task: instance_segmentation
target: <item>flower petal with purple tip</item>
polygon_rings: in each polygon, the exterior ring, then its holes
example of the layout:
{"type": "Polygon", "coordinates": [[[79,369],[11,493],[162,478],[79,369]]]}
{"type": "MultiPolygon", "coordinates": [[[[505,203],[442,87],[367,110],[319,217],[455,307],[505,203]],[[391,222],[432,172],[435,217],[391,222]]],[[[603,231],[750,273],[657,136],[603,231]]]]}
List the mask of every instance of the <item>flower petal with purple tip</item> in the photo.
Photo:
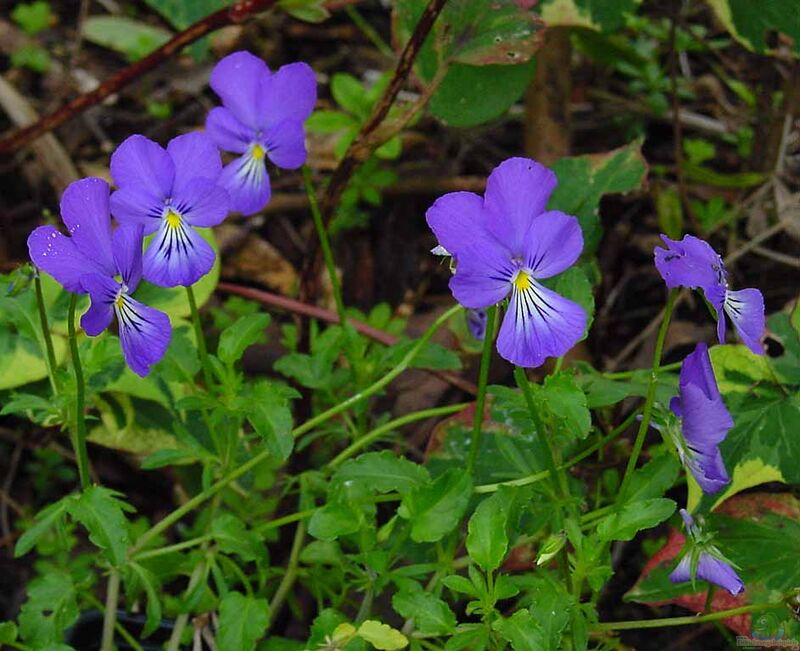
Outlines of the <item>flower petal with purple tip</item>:
{"type": "Polygon", "coordinates": [[[485,195],[485,207],[492,214],[487,227],[498,239],[506,244],[514,255],[520,256],[524,253],[527,233],[532,220],[543,213],[550,196],[557,183],[556,175],[546,167],[531,159],[525,158],[510,158],[498,165],[488,177],[485,195]]]}
{"type": "Polygon", "coordinates": [[[306,162],[307,154],[305,143],[305,134],[302,120],[287,119],[273,127],[268,128],[265,134],[266,150],[268,158],[277,166],[284,169],[296,169],[300,167],[306,162]]]}
{"type": "Polygon", "coordinates": [[[307,63],[297,62],[281,66],[269,79],[263,88],[262,104],[264,112],[262,127],[271,127],[287,120],[294,120],[302,123],[312,112],[317,99],[317,82],[312,68],[307,63]]]}
{"type": "Polygon", "coordinates": [[[179,285],[191,285],[212,269],[216,255],[208,242],[189,225],[182,220],[173,223],[164,219],[143,256],[144,278],[153,284],[165,287],[171,287],[179,285]]]}
{"type": "Polygon", "coordinates": [[[81,284],[81,277],[85,274],[93,271],[103,273],[103,268],[94,260],[89,258],[79,251],[72,239],[62,234],[53,226],[40,226],[33,230],[27,240],[30,258],[35,265],[55,278],[67,291],[80,293],[84,291],[81,284]]]}
{"type": "Polygon", "coordinates": [[[82,315],[80,323],[83,330],[90,336],[97,336],[107,329],[114,317],[114,303],[118,296],[121,288],[119,283],[112,278],[98,273],[85,274],[82,280],[83,289],[90,295],[91,301],[90,308],[82,315]]]}
{"type": "Polygon", "coordinates": [[[497,348],[500,355],[513,364],[524,367],[536,367],[541,365],[547,357],[559,357],[569,351],[582,336],[586,325],[587,315],[580,305],[546,288],[535,281],[531,280],[528,287],[521,289],[515,284],[511,299],[498,335],[497,348]]]}
{"type": "Polygon", "coordinates": [[[231,111],[224,107],[216,107],[210,111],[206,119],[206,131],[218,148],[224,151],[240,154],[245,153],[252,142],[256,140],[256,130],[245,125],[235,117],[231,111]]]}
{"type": "Polygon", "coordinates": [[[220,224],[226,217],[230,209],[230,199],[228,193],[217,183],[204,178],[194,178],[185,185],[180,194],[176,194],[176,207],[185,222],[194,226],[203,227],[210,227],[220,224]]]}
{"type": "Polygon", "coordinates": [[[60,209],[62,220],[69,230],[70,237],[79,251],[93,260],[96,265],[111,275],[115,272],[112,251],[109,200],[110,189],[105,180],[99,178],[89,177],[71,183],[61,196],[60,209]]]}
{"type": "Polygon", "coordinates": [[[484,210],[482,197],[474,193],[461,191],[446,194],[438,198],[426,213],[426,220],[429,226],[433,231],[440,245],[451,255],[458,258],[460,251],[473,246],[477,239],[488,240],[492,242],[497,242],[486,230],[486,222],[487,216],[484,210]]]}
{"type": "Polygon", "coordinates": [[[231,210],[240,212],[245,215],[251,215],[263,209],[267,204],[271,196],[270,183],[263,158],[254,157],[251,153],[246,153],[225,166],[219,180],[220,185],[227,191],[231,202],[231,210]]]}
{"type": "Polygon", "coordinates": [[[174,164],[166,150],[152,140],[138,134],[131,136],[121,143],[111,156],[110,169],[113,180],[118,188],[136,188],[142,195],[150,198],[150,203],[160,203],[171,194],[176,173],[174,164]]]}
{"type": "Polygon", "coordinates": [[[255,130],[262,128],[265,110],[264,103],[264,96],[272,74],[263,60],[245,51],[239,51],[226,56],[215,65],[210,76],[210,86],[221,99],[225,107],[244,125],[255,130]]]}
{"type": "MultiPolygon", "coordinates": [[[[765,331],[765,311],[763,294],[757,289],[750,288],[736,291],[728,291],[725,296],[724,311],[730,318],[739,336],[747,347],[756,354],[763,355],[765,351],[761,340],[765,331]]],[[[720,320],[724,320],[724,316],[720,315],[720,320]]]]}
{"type": "Polygon", "coordinates": [[[532,220],[525,237],[524,252],[527,266],[531,271],[533,277],[541,279],[548,278],[562,272],[575,263],[580,256],[583,248],[583,238],[580,226],[576,218],[557,211],[549,211],[541,214],[532,220]]]}
{"type": "Polygon", "coordinates": [[[662,234],[661,238],[667,246],[666,249],[659,247],[654,248],[655,265],[668,288],[685,287],[696,289],[703,289],[707,299],[713,304],[721,301],[723,297],[715,288],[722,287],[724,292],[726,280],[724,266],[721,258],[706,241],[687,234],[681,241],[673,240],[662,234]]]}
{"type": "Polygon", "coordinates": [[[168,316],[160,311],[145,305],[124,294],[114,308],[119,324],[119,335],[124,357],[129,367],[140,376],[144,376],[148,374],[152,365],[160,361],[167,349],[171,335],[171,328],[168,316]]]}
{"type": "Polygon", "coordinates": [[[192,132],[175,137],[167,144],[167,152],[172,160],[175,170],[175,175],[170,194],[174,201],[187,197],[192,197],[192,192],[188,185],[198,178],[204,179],[210,183],[214,183],[222,172],[222,163],[219,151],[207,134],[199,132],[192,132]]]}
{"type": "Polygon", "coordinates": [[[456,272],[450,280],[449,286],[457,301],[468,308],[485,308],[497,303],[507,296],[511,288],[511,281],[515,272],[514,266],[510,263],[507,252],[498,244],[485,240],[462,250],[458,255],[456,272]]]}
{"type": "MultiPolygon", "coordinates": [[[[698,561],[696,578],[707,581],[725,589],[731,594],[735,596],[741,593],[744,589],[744,584],[731,566],[723,561],[712,556],[705,552],[701,552],[698,561]]],[[[686,554],[675,569],[669,576],[670,582],[679,583],[691,580],[691,561],[690,556],[686,554]]]]}
{"type": "Polygon", "coordinates": [[[143,267],[142,249],[143,243],[143,226],[138,225],[134,226],[121,226],[117,228],[113,235],[114,250],[113,255],[116,268],[121,277],[127,292],[132,293],[136,290],[141,280],[143,267]]]}

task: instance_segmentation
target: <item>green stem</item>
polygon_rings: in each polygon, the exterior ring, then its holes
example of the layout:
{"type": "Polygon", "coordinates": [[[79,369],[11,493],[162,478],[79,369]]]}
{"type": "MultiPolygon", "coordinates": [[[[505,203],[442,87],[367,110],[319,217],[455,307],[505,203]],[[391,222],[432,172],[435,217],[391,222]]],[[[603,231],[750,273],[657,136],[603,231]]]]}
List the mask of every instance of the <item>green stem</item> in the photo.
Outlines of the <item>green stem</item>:
{"type": "Polygon", "coordinates": [[[78,350],[75,322],[75,314],[78,295],[73,292],[70,296],[68,323],[68,333],[69,343],[76,384],[75,415],[75,423],[71,437],[78,467],[80,481],[82,489],[86,490],[90,485],[89,461],[86,445],[86,431],[84,407],[85,393],[84,378],[78,350]]]}
{"type": "MultiPolygon", "coordinates": [[[[606,372],[598,373],[605,378],[614,380],[619,379],[628,379],[636,374],[641,372],[646,369],[635,369],[635,370],[616,372],[606,372]]],[[[657,369],[659,373],[677,370],[681,367],[682,362],[676,362],[660,366],[657,369]]]]}
{"type": "MultiPolygon", "coordinates": [[[[514,372],[515,379],[522,392],[529,411],[534,421],[538,437],[545,450],[545,463],[547,467],[547,471],[552,481],[555,492],[563,503],[571,503],[568,486],[564,469],[559,471],[550,441],[533,399],[533,395],[527,375],[524,369],[520,367],[515,367],[514,372]]],[[[562,504],[557,504],[556,515],[559,528],[563,527],[563,521],[562,504]]],[[[577,518],[577,511],[574,516],[577,518]]]]}
{"type": "Polygon", "coordinates": [[[672,289],[669,294],[664,315],[659,329],[653,358],[653,362],[641,422],[619,491],[618,496],[622,499],[630,482],[638,461],[649,428],[656,391],[661,359],[671,317],[679,289],[672,289]]]}
{"type": "Polygon", "coordinates": [[[54,348],[44,301],[40,275],[36,270],[34,280],[35,291],[41,328],[45,346],[45,356],[50,384],[54,395],[58,395],[58,387],[55,375],[55,370],[57,366],[54,348]]]}
{"type": "Polygon", "coordinates": [[[391,48],[381,37],[377,32],[358,11],[353,5],[345,5],[345,11],[356,26],[378,50],[382,54],[390,59],[395,59],[395,54],[391,48]]]}
{"type": "Polygon", "coordinates": [[[327,464],[329,469],[333,470],[346,460],[350,458],[357,452],[366,447],[386,433],[412,422],[434,417],[449,415],[457,412],[467,407],[469,403],[459,403],[453,405],[417,411],[387,422],[362,436],[346,448],[327,464]]]}
{"type": "Polygon", "coordinates": [[[483,421],[486,391],[492,349],[494,341],[495,325],[497,310],[497,305],[488,308],[487,315],[487,320],[479,371],[478,392],[475,404],[475,409],[467,468],[467,474],[473,474],[479,450],[481,429],[483,421]]]}
{"type": "Polygon", "coordinates": [[[601,622],[591,628],[595,631],[610,631],[642,629],[687,625],[717,621],[744,614],[777,608],[777,604],[765,603],[758,603],[708,614],[658,619],[611,622],[601,622]]]}
{"type": "MultiPolygon", "coordinates": [[[[295,428],[292,433],[295,438],[313,429],[352,406],[380,391],[409,366],[436,331],[461,309],[461,305],[456,305],[437,318],[434,322],[397,365],[380,379],[365,389],[295,428]]],[[[251,470],[270,456],[269,449],[260,452],[172,512],[143,534],[129,550],[129,557],[133,556],[143,548],[151,540],[186,515],[222,490],[231,483],[251,470]]]]}
{"type": "Polygon", "coordinates": [[[103,622],[101,651],[113,651],[114,647],[114,635],[117,613],[117,607],[119,595],[120,579],[119,573],[116,569],[112,569],[108,581],[107,592],[103,622]]]}
{"type": "MultiPolygon", "coordinates": [[[[568,461],[558,466],[558,470],[567,470],[606,445],[607,443],[616,438],[628,428],[638,415],[640,411],[636,410],[629,415],[621,424],[607,435],[568,461]]],[[[550,475],[550,470],[545,470],[522,478],[489,484],[480,485],[474,488],[476,493],[488,493],[498,491],[502,486],[519,487],[535,483],[547,479],[550,475]]]]}
{"type": "Polygon", "coordinates": [[[255,531],[260,534],[266,531],[282,527],[283,526],[312,516],[318,509],[317,506],[313,508],[300,511],[272,520],[254,528],[255,531]]]}
{"type": "Polygon", "coordinates": [[[305,523],[301,521],[297,526],[288,562],[286,571],[270,603],[269,612],[270,621],[273,621],[294,583],[296,579],[300,553],[302,549],[305,538],[305,523]]]}
{"type": "MultiPolygon", "coordinates": [[[[530,385],[525,369],[515,366],[514,377],[524,396],[527,406],[535,425],[538,438],[541,442],[545,450],[545,462],[555,493],[558,497],[555,507],[556,526],[559,531],[563,530],[565,520],[563,510],[565,504],[570,511],[570,518],[577,523],[579,522],[579,514],[577,508],[571,501],[565,470],[559,471],[549,438],[534,402],[530,385]]],[[[564,577],[564,582],[572,589],[579,590],[570,573],[567,550],[564,546],[559,555],[559,564],[564,577]]]]}
{"type": "MultiPolygon", "coordinates": [[[[144,651],[139,643],[118,620],[115,625],[115,628],[118,633],[134,651],[144,651]]],[[[94,597],[92,594],[84,593],[83,596],[86,600],[89,603],[98,610],[105,613],[105,608],[104,604],[94,597]]],[[[16,647],[19,648],[28,648],[26,647],[16,647]]]]}
{"type": "Polygon", "coordinates": [[[150,550],[146,550],[138,553],[131,559],[139,561],[178,552],[196,546],[200,545],[213,539],[213,535],[204,535],[202,536],[171,545],[150,550]]]}
{"type": "Polygon", "coordinates": [[[310,168],[303,166],[303,172],[305,188],[307,194],[314,223],[329,276],[340,323],[344,325],[346,321],[345,309],[342,296],[342,291],[335,265],[328,235],[320,211],[317,200],[316,192],[313,185],[310,168]]]}
{"type": "MultiPolygon", "coordinates": [[[[186,613],[182,613],[176,619],[167,647],[167,651],[178,651],[180,647],[180,643],[183,632],[189,620],[189,615],[186,613]]],[[[185,597],[191,594],[196,585],[200,581],[205,569],[206,560],[202,559],[195,567],[190,577],[188,585],[184,595],[185,597]]]]}
{"type": "Polygon", "coordinates": [[[197,342],[198,349],[207,391],[211,392],[213,385],[213,374],[211,370],[206,342],[198,309],[192,286],[186,286],[186,291],[191,313],[192,320],[197,342]]]}

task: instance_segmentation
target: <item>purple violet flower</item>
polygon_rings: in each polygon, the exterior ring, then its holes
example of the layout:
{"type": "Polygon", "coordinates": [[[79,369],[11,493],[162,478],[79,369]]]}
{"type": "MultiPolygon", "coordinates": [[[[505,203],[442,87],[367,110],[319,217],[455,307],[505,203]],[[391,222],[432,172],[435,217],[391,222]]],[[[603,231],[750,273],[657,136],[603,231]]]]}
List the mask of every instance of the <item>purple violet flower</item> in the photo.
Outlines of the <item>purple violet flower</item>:
{"type": "Polygon", "coordinates": [[[210,76],[210,86],[222,100],[223,106],[215,108],[207,115],[206,128],[210,136],[221,150],[241,155],[225,167],[220,181],[231,197],[233,210],[249,215],[263,209],[270,199],[271,193],[265,157],[282,169],[297,169],[306,162],[306,155],[304,123],[311,113],[316,102],[317,92],[316,79],[310,66],[301,62],[284,65],[273,74],[264,61],[248,52],[238,51],[225,57],[217,63],[210,76]]]}
{"type": "Polygon", "coordinates": [[[670,289],[681,286],[693,289],[702,289],[706,299],[717,311],[717,333],[720,344],[725,342],[726,328],[725,313],[730,318],[743,343],[756,354],[765,354],[761,339],[765,330],[764,301],[760,291],[752,288],[736,291],[729,290],[726,269],[721,258],[706,241],[687,234],[681,241],[675,241],[662,234],[661,238],[668,248],[655,247],[655,266],[670,289]]]}
{"type": "Polygon", "coordinates": [[[230,200],[225,190],[217,184],[222,168],[220,154],[210,139],[203,133],[193,132],[171,139],[166,149],[141,135],[133,135],[123,141],[111,156],[111,174],[118,188],[111,196],[111,211],[122,225],[144,225],[144,235],[156,233],[144,254],[143,263],[144,278],[154,284],[165,287],[191,285],[211,270],[215,259],[214,249],[194,228],[214,226],[222,222],[228,214],[230,200]]]}
{"type": "Polygon", "coordinates": [[[468,329],[474,338],[479,341],[483,341],[485,339],[488,317],[488,312],[484,309],[469,309],[466,314],[466,318],[468,329]]]}
{"type": "Polygon", "coordinates": [[[449,287],[457,301],[469,309],[486,308],[501,301],[510,294],[510,300],[498,335],[497,348],[500,355],[512,363],[524,367],[537,367],[548,357],[562,356],[583,337],[587,316],[582,307],[543,286],[539,281],[554,276],[571,266],[580,256],[583,246],[583,236],[577,219],[558,211],[545,211],[546,204],[557,182],[555,173],[533,160],[524,158],[510,158],[496,167],[489,176],[484,198],[470,192],[453,192],[440,197],[427,211],[426,218],[439,243],[456,261],[456,270],[449,287]]]}
{"type": "Polygon", "coordinates": [[[679,383],[679,395],[671,399],[670,408],[680,420],[682,435],[674,428],[670,428],[682,461],[689,469],[704,492],[710,494],[716,494],[730,482],[718,445],[723,441],[734,422],[720,394],[706,344],[698,343],[694,351],[684,359],[681,369],[679,383]]]}
{"type": "Polygon", "coordinates": [[[681,509],[680,513],[688,534],[687,539],[688,549],[668,578],[672,583],[679,583],[696,579],[707,581],[725,589],[733,596],[740,594],[744,589],[744,584],[732,566],[703,533],[692,517],[685,509],[681,509]]]}
{"type": "Polygon", "coordinates": [[[103,179],[86,178],[69,185],[61,197],[61,216],[71,236],[62,235],[54,226],[42,226],[35,229],[27,239],[31,259],[37,267],[51,275],[70,292],[90,294],[91,306],[81,319],[81,326],[88,335],[97,336],[110,325],[113,316],[117,316],[121,346],[126,362],[133,371],[142,376],[147,375],[151,366],[163,357],[171,338],[171,328],[168,316],[160,311],[146,306],[131,297],[142,277],[142,255],[143,229],[141,225],[119,227],[112,233],[109,205],[109,186],[103,179]]]}

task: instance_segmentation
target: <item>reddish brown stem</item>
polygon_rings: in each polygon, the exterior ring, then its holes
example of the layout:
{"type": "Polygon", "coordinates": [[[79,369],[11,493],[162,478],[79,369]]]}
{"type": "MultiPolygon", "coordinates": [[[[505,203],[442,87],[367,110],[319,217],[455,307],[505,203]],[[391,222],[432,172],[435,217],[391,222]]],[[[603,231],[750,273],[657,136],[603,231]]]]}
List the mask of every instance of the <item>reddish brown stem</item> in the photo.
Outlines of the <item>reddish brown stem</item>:
{"type": "MultiPolygon", "coordinates": [[[[320,203],[320,207],[323,223],[327,226],[332,219],[337,205],[352,176],[380,143],[374,137],[381,124],[386,117],[398,94],[409,75],[418,54],[447,0],[430,0],[427,5],[401,55],[391,80],[382,96],[375,106],[370,116],[346,151],[342,159],[334,171],[320,203]]],[[[306,266],[302,274],[302,294],[306,296],[314,294],[310,288],[315,286],[315,282],[321,262],[318,253],[317,243],[312,240],[306,266]]]]}
{"type": "MultiPolygon", "coordinates": [[[[280,295],[227,282],[219,282],[217,286],[218,290],[247,298],[272,307],[276,307],[291,312],[330,323],[339,324],[339,319],[335,312],[280,295]]],[[[373,340],[388,346],[397,343],[399,339],[395,336],[373,327],[368,324],[356,319],[348,318],[348,324],[353,326],[357,331],[373,340]]],[[[477,387],[472,383],[457,375],[448,372],[432,371],[433,374],[465,392],[473,395],[477,395],[477,387]]]]}
{"type": "Polygon", "coordinates": [[[0,140],[0,154],[8,154],[28,144],[42,135],[56,128],[88,108],[95,105],[140,77],[192,43],[213,31],[228,25],[242,22],[259,12],[265,11],[275,5],[278,0],[242,0],[229,7],[222,9],[203,18],[196,22],[141,60],[125,68],[93,90],[78,96],[52,113],[46,115],[30,126],[17,131],[7,138],[0,140]]]}

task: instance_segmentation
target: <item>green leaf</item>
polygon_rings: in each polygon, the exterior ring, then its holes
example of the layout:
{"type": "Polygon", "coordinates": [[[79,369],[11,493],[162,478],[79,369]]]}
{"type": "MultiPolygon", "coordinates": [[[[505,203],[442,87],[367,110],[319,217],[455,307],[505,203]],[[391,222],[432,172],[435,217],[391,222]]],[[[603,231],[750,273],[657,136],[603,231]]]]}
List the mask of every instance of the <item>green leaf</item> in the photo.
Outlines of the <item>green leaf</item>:
{"type": "MultiPolygon", "coordinates": [[[[735,424],[719,447],[732,481],[722,493],[705,497],[694,482],[689,483],[688,508],[693,509],[698,505],[709,508],[748,488],[764,483],[776,481],[792,484],[800,483],[800,438],[796,435],[800,428],[800,392],[796,385],[775,385],[776,373],[794,366],[792,344],[786,340],[790,345],[785,348],[783,356],[776,358],[755,355],[743,345],[714,346],[710,350],[711,359],[721,392],[735,424]]],[[[770,316],[770,327],[776,323],[770,316]]]]}
{"type": "Polygon", "coordinates": [[[368,452],[345,462],[334,475],[333,481],[346,482],[362,482],[369,488],[380,493],[397,491],[404,495],[414,488],[428,483],[430,479],[427,469],[420,465],[403,458],[395,456],[391,451],[385,450],[380,452],[368,452]]]}
{"type": "Polygon", "coordinates": [[[221,599],[219,611],[220,616],[217,639],[217,648],[221,651],[253,651],[258,640],[263,636],[266,631],[269,620],[269,605],[266,599],[256,598],[252,596],[246,596],[238,592],[230,591],[221,599]]]}
{"type": "Polygon", "coordinates": [[[538,404],[542,407],[544,419],[551,425],[550,430],[562,439],[570,441],[576,438],[584,439],[591,429],[591,414],[588,409],[586,396],[572,375],[568,373],[560,372],[556,374],[547,376],[542,386],[537,388],[535,395],[538,404]]]}
{"type": "Polygon", "coordinates": [[[58,525],[68,510],[70,502],[74,499],[74,496],[68,495],[40,511],[34,524],[20,536],[15,546],[14,555],[17,558],[26,554],[36,545],[38,541],[54,527],[58,525]]]}
{"type": "Polygon", "coordinates": [[[33,580],[28,585],[28,599],[22,606],[19,617],[20,634],[27,644],[35,649],[45,647],[49,644],[62,641],[64,632],[77,620],[79,614],[74,583],[69,575],[56,572],[50,572],[33,580]]]}
{"type": "Polygon", "coordinates": [[[730,33],[747,48],[760,53],[770,53],[774,51],[775,42],[767,43],[767,35],[777,33],[785,36],[790,48],[796,55],[800,55],[800,15],[795,0],[772,0],[768,2],[758,3],[747,0],[707,0],[719,19],[730,33]]]}
{"type": "Polygon", "coordinates": [[[340,107],[357,116],[364,117],[369,110],[370,103],[366,98],[366,90],[358,80],[354,76],[347,73],[336,73],[331,77],[330,88],[333,98],[340,107]]]}
{"type": "Polygon", "coordinates": [[[581,27],[595,30],[608,31],[616,30],[624,26],[625,15],[634,13],[642,0],[542,0],[538,6],[542,17],[548,27],[558,26],[581,27]]]}
{"type": "Polygon", "coordinates": [[[262,380],[253,385],[252,395],[246,406],[247,419],[256,431],[264,440],[271,453],[279,460],[284,461],[290,456],[294,443],[292,432],[293,421],[289,396],[295,392],[287,393],[280,384],[266,380],[262,380]]]}
{"type": "Polygon", "coordinates": [[[257,534],[248,530],[244,522],[232,514],[228,513],[216,517],[212,522],[211,533],[220,549],[223,553],[239,555],[244,561],[254,561],[265,557],[266,548],[257,534]]]}
{"type": "Polygon", "coordinates": [[[50,67],[51,61],[49,54],[45,49],[34,44],[26,44],[15,50],[11,55],[11,66],[18,68],[26,68],[35,72],[42,74],[48,71],[50,67]]]}
{"type": "Polygon", "coordinates": [[[655,194],[655,199],[656,211],[660,230],[669,237],[673,239],[680,239],[683,228],[683,211],[681,203],[680,196],[675,188],[671,187],[665,187],[657,190],[655,194]]]}
{"type": "Polygon", "coordinates": [[[477,590],[471,581],[464,577],[459,575],[450,575],[442,579],[442,583],[447,587],[453,591],[477,598],[479,594],[477,590]]]}
{"type": "Polygon", "coordinates": [[[320,109],[314,112],[307,120],[305,124],[307,130],[313,133],[328,134],[359,127],[357,122],[351,115],[338,111],[320,109]]]}
{"type": "Polygon", "coordinates": [[[162,449],[175,449],[177,445],[175,438],[165,427],[171,420],[171,413],[158,402],[151,400],[142,400],[125,393],[115,391],[96,395],[93,399],[99,410],[100,419],[89,431],[88,437],[90,441],[110,448],[146,455],[162,449]]]}
{"type": "Polygon", "coordinates": [[[8,621],[0,623],[0,644],[8,644],[9,646],[16,641],[18,634],[17,625],[13,622],[8,621]]]}
{"type": "Polygon", "coordinates": [[[326,0],[280,0],[279,7],[285,11],[294,18],[305,22],[318,23],[323,21],[330,17],[330,13],[326,6],[326,0]]]}
{"type": "Polygon", "coordinates": [[[129,523],[123,512],[133,510],[133,507],[118,498],[122,494],[100,486],[95,485],[88,488],[76,498],[69,502],[69,514],[87,529],[91,542],[106,553],[108,560],[116,567],[120,567],[127,562],[127,551],[131,544],[129,533],[129,523]]]}
{"type": "Polygon", "coordinates": [[[603,195],[611,193],[623,193],[640,188],[646,178],[647,166],[641,152],[642,140],[636,140],[630,144],[606,153],[564,158],[556,162],[552,167],[558,178],[558,184],[549,200],[548,209],[561,211],[577,217],[580,221],[584,237],[584,255],[595,252],[602,233],[599,218],[599,203],[603,195]]]}
{"type": "Polygon", "coordinates": [[[626,504],[617,511],[599,521],[597,528],[597,533],[600,540],[630,540],[641,530],[654,527],[670,517],[675,510],[676,504],[673,500],[664,498],[653,498],[626,504]]]}
{"type": "Polygon", "coordinates": [[[678,476],[681,466],[678,460],[672,454],[662,454],[651,460],[645,465],[634,472],[624,495],[619,496],[620,503],[632,503],[662,496],[672,487],[678,476]]]}
{"type": "Polygon", "coordinates": [[[404,497],[398,514],[411,521],[411,538],[416,542],[436,542],[456,527],[464,514],[472,493],[472,482],[468,473],[459,468],[452,468],[435,479],[433,483],[415,488],[404,497]]]}
{"type": "Polygon", "coordinates": [[[372,644],[374,648],[384,651],[393,651],[404,648],[408,645],[408,640],[402,633],[387,625],[374,620],[366,620],[360,626],[357,631],[358,636],[372,644]]]}
{"type": "Polygon", "coordinates": [[[462,64],[455,64],[451,66],[446,76],[428,104],[429,112],[449,126],[465,128],[485,123],[500,117],[516,102],[521,98],[535,73],[535,59],[526,63],[518,65],[493,65],[477,66],[462,64]]]}
{"type": "MultiPolygon", "coordinates": [[[[224,7],[231,4],[230,0],[143,0],[156,11],[170,24],[178,30],[184,30],[195,22],[224,7]]],[[[206,55],[208,48],[208,36],[196,42],[187,49],[197,61],[206,55]]]]}
{"type": "Polygon", "coordinates": [[[82,29],[84,38],[90,42],[123,54],[131,61],[136,61],[146,56],[169,40],[172,36],[169,31],[146,23],[122,16],[89,16],[83,22],[82,29]]]}
{"type": "Polygon", "coordinates": [[[514,0],[450,0],[445,6],[441,16],[434,27],[436,44],[443,57],[458,63],[482,66],[492,64],[507,65],[527,62],[540,47],[543,24],[536,14],[514,0]]]}
{"type": "Polygon", "coordinates": [[[511,643],[511,648],[515,651],[548,651],[557,647],[546,646],[539,624],[527,610],[521,608],[510,617],[496,620],[491,627],[505,640],[511,643]]]}
{"type": "Polygon", "coordinates": [[[505,494],[496,493],[490,497],[482,501],[470,518],[468,525],[468,533],[466,541],[466,545],[469,556],[476,563],[487,573],[492,572],[500,566],[505,556],[508,546],[508,538],[506,530],[508,516],[505,506],[505,494]]]}
{"type": "Polygon", "coordinates": [[[264,331],[271,320],[268,314],[261,313],[242,316],[230,326],[223,330],[220,336],[217,354],[222,361],[230,365],[239,360],[247,348],[256,343],[263,337],[264,331]]]}
{"type": "MultiPolygon", "coordinates": [[[[0,390],[18,387],[47,377],[47,366],[41,349],[36,341],[11,330],[0,324],[0,390]]],[[[62,362],[66,355],[66,338],[62,336],[53,336],[53,342],[57,363],[62,362]]]]}
{"type": "Polygon", "coordinates": [[[309,521],[308,530],[310,535],[318,539],[330,541],[342,536],[357,532],[361,527],[363,520],[362,514],[352,506],[338,502],[330,502],[314,512],[309,521]]]}
{"type": "Polygon", "coordinates": [[[586,338],[593,322],[595,307],[592,283],[585,267],[581,265],[575,265],[543,283],[562,296],[579,304],[585,311],[587,315],[587,320],[582,339],[586,338]]]}
{"type": "Polygon", "coordinates": [[[50,5],[47,0],[37,0],[34,2],[17,4],[11,12],[11,19],[27,34],[33,36],[46,29],[55,22],[56,18],[51,11],[50,5]]]}
{"type": "Polygon", "coordinates": [[[406,619],[413,619],[415,631],[423,635],[449,635],[454,631],[456,624],[456,617],[446,602],[431,593],[420,590],[402,590],[394,594],[392,598],[392,605],[395,611],[406,619]]]}
{"type": "Polygon", "coordinates": [[[574,602],[563,585],[547,579],[538,579],[533,582],[531,593],[533,605],[529,609],[531,617],[537,622],[539,627],[540,649],[560,649],[562,634],[571,618],[574,602]]]}
{"type": "Polygon", "coordinates": [[[135,575],[137,580],[141,585],[146,595],[146,617],[144,626],[141,633],[142,638],[146,638],[154,632],[160,625],[162,616],[161,603],[159,599],[159,590],[160,586],[157,577],[148,569],[134,562],[130,562],[128,566],[135,575]]]}

